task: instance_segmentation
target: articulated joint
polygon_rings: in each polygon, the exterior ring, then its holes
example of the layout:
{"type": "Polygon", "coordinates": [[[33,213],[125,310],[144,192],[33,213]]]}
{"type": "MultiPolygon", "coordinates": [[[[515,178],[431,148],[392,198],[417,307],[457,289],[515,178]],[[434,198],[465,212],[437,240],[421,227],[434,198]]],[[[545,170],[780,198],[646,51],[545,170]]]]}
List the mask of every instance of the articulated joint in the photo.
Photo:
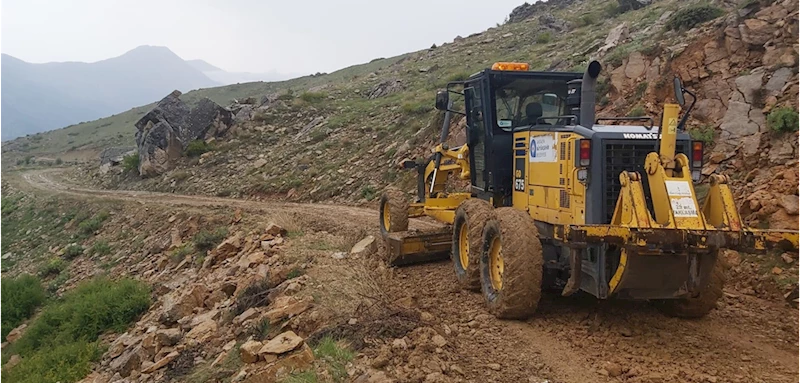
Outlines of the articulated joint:
{"type": "Polygon", "coordinates": [[[719,185],[723,184],[727,184],[730,178],[726,175],[720,174],[714,174],[709,177],[709,181],[711,186],[719,185]]]}

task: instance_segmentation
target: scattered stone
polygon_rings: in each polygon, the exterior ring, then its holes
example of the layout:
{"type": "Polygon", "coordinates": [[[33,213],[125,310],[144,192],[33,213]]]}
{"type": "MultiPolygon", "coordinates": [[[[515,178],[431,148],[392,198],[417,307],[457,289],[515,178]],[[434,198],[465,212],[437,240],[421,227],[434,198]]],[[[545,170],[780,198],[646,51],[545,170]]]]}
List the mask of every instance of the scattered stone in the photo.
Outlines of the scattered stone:
{"type": "Polygon", "coordinates": [[[241,314],[237,316],[233,319],[233,323],[239,324],[242,323],[247,320],[253,318],[259,314],[259,310],[251,307],[246,310],[241,314]]]}
{"type": "Polygon", "coordinates": [[[487,367],[492,370],[497,371],[501,370],[501,365],[496,363],[491,363],[487,364],[487,367]]]}
{"type": "Polygon", "coordinates": [[[258,352],[259,355],[266,354],[282,354],[294,350],[303,343],[303,339],[295,334],[293,331],[287,331],[277,336],[265,344],[263,346],[258,352]]]}
{"type": "Polygon", "coordinates": [[[282,296],[275,299],[271,306],[274,307],[267,312],[263,316],[270,320],[270,324],[275,324],[282,320],[301,314],[313,306],[313,298],[309,297],[300,299],[290,296],[282,296]]]}
{"type": "Polygon", "coordinates": [[[606,362],[603,366],[602,368],[609,377],[617,377],[621,375],[622,375],[622,370],[621,366],[616,363],[612,362],[606,362]]]}
{"type": "Polygon", "coordinates": [[[374,253],[377,249],[377,242],[374,236],[369,235],[354,245],[350,252],[351,255],[358,257],[365,257],[374,253]]]}
{"type": "Polygon", "coordinates": [[[248,363],[254,363],[258,361],[259,357],[259,350],[263,347],[262,343],[257,341],[249,340],[243,344],[240,348],[240,357],[243,362],[248,363]]]}
{"type": "Polygon", "coordinates": [[[171,328],[169,329],[161,329],[156,331],[155,336],[155,341],[161,346],[174,346],[180,341],[182,337],[182,333],[180,328],[171,328]]]}
{"type": "Polygon", "coordinates": [[[791,253],[785,253],[781,254],[781,256],[782,260],[787,264],[791,264],[794,262],[794,258],[792,257],[791,253]]]}
{"type": "Polygon", "coordinates": [[[123,377],[128,377],[132,371],[138,369],[141,363],[140,355],[141,345],[134,348],[129,350],[128,350],[112,361],[109,366],[112,371],[115,371],[123,377]]]}
{"type": "Polygon", "coordinates": [[[444,347],[447,343],[446,339],[440,335],[435,335],[432,337],[432,341],[435,346],[440,348],[444,347]]]}
{"type": "Polygon", "coordinates": [[[340,260],[343,259],[347,258],[347,253],[343,252],[335,252],[330,256],[334,259],[340,260]]]}
{"type": "Polygon", "coordinates": [[[27,326],[27,324],[23,324],[11,330],[8,334],[7,333],[6,339],[9,343],[13,343],[17,341],[22,335],[27,326]]]}
{"type": "Polygon", "coordinates": [[[253,383],[272,382],[279,381],[278,377],[286,375],[293,371],[302,371],[310,368],[314,360],[313,352],[308,345],[303,344],[300,350],[286,357],[279,359],[275,362],[264,369],[256,372],[247,379],[244,383],[253,383]]]}
{"type": "Polygon", "coordinates": [[[778,275],[782,274],[783,270],[782,268],[775,266],[777,267],[773,267],[771,271],[773,275],[778,275]]]}
{"type": "Polygon", "coordinates": [[[392,345],[392,349],[404,350],[408,348],[408,345],[405,339],[400,338],[402,339],[397,339],[393,340],[392,345]]]}
{"type": "Polygon", "coordinates": [[[13,354],[9,359],[3,367],[5,368],[3,369],[8,369],[12,368],[21,362],[21,357],[17,354],[13,354]]]}
{"type": "Polygon", "coordinates": [[[622,327],[619,331],[620,334],[625,337],[629,337],[633,336],[633,334],[630,328],[626,327],[622,327]]]}
{"type": "Polygon", "coordinates": [[[163,367],[170,363],[180,355],[180,351],[172,351],[164,357],[159,360],[150,366],[141,370],[142,373],[146,374],[150,374],[163,367]]]}
{"type": "Polygon", "coordinates": [[[196,340],[200,342],[203,342],[207,340],[216,332],[218,327],[216,322],[212,320],[208,320],[201,323],[195,327],[188,332],[185,337],[191,340],[196,340]]]}
{"type": "Polygon", "coordinates": [[[270,222],[265,230],[265,233],[268,234],[275,236],[281,235],[282,236],[286,236],[288,232],[287,230],[278,225],[273,222],[270,222]]]}

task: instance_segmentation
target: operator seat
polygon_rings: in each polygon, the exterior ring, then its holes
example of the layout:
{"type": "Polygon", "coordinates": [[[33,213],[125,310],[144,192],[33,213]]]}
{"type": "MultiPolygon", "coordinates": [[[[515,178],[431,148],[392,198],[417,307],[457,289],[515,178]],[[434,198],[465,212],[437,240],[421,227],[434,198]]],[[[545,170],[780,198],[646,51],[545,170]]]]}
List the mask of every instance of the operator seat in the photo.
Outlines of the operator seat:
{"type": "Polygon", "coordinates": [[[537,119],[543,116],[543,109],[541,104],[537,102],[532,102],[527,104],[525,108],[526,117],[523,121],[523,125],[533,125],[537,124],[537,119]]]}

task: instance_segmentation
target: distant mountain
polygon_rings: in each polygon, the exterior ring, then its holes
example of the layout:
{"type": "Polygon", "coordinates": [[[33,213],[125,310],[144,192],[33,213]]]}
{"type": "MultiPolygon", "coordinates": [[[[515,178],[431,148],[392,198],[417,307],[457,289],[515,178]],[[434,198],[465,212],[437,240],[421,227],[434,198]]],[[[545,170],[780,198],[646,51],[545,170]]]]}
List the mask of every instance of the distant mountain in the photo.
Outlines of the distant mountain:
{"type": "Polygon", "coordinates": [[[224,85],[251,82],[262,81],[266,82],[286,80],[292,78],[299,77],[299,74],[284,74],[273,71],[260,73],[240,72],[228,72],[209,63],[203,60],[198,59],[196,60],[187,60],[188,63],[211,79],[224,85]]]}
{"type": "Polygon", "coordinates": [[[215,81],[165,47],[141,46],[117,57],[92,63],[68,62],[38,64],[28,63],[3,53],[0,63],[2,82],[2,116],[2,141],[25,135],[59,128],[84,121],[92,120],[125,111],[133,107],[157,101],[175,89],[183,91],[218,86],[220,82],[215,81]]]}

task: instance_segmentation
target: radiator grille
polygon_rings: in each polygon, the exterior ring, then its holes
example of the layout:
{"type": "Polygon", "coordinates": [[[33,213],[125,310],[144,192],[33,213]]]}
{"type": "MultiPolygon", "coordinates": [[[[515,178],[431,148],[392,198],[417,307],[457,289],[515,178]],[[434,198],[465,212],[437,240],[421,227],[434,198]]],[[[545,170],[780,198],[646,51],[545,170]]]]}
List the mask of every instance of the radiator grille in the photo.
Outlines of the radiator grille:
{"type": "Polygon", "coordinates": [[[560,207],[565,208],[569,208],[570,206],[570,201],[568,192],[566,190],[562,189],[561,191],[560,189],[560,207]]]}
{"type": "MultiPolygon", "coordinates": [[[[605,145],[604,182],[604,215],[610,224],[621,188],[619,177],[620,173],[624,171],[632,171],[639,172],[642,177],[642,183],[649,211],[653,211],[652,201],[649,197],[649,186],[644,168],[645,159],[648,154],[658,150],[656,140],[628,140],[624,141],[606,141],[605,145]]],[[[676,144],[676,153],[685,153],[685,144],[680,142],[676,144]]]]}

